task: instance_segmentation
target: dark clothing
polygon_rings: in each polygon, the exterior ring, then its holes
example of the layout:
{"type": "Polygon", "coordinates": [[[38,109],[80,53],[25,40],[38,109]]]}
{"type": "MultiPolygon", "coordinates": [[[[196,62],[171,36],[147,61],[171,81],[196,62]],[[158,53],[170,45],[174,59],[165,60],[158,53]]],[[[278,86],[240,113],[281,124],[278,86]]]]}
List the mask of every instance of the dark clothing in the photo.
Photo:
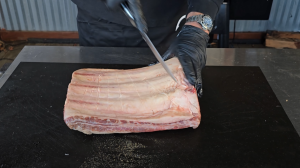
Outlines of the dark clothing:
{"type": "MultiPolygon", "coordinates": [[[[79,42],[81,46],[88,46],[111,47],[147,47],[146,42],[142,38],[141,34],[139,32],[135,27],[131,26],[126,26],[119,24],[114,23],[103,20],[91,22],[84,22],[78,21],[79,42]]],[[[150,27],[147,34],[151,40],[153,44],[157,47],[162,47],[164,48],[169,46],[172,40],[176,36],[175,29],[177,23],[173,23],[169,26],[155,27],[150,27]]]]}
{"type": "MultiPolygon", "coordinates": [[[[137,29],[133,27],[127,18],[121,10],[117,11],[112,11],[108,9],[103,1],[99,0],[71,0],[78,6],[78,16],[77,16],[80,45],[87,46],[104,46],[127,47],[140,47],[147,46],[141,37],[137,29]]],[[[177,32],[175,32],[176,25],[180,17],[192,11],[195,11],[210,15],[214,19],[219,9],[219,7],[223,0],[141,0],[142,8],[148,27],[148,36],[153,41],[154,45],[159,46],[161,45],[168,46],[170,41],[176,36],[177,32]]]]}

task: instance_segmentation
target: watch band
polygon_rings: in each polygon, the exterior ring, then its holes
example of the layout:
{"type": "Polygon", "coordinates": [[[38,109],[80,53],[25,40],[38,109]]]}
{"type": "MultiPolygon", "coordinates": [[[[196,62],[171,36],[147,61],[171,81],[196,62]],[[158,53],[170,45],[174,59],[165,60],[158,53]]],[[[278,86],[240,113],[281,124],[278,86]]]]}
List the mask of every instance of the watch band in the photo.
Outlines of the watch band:
{"type": "Polygon", "coordinates": [[[202,14],[198,14],[200,15],[195,15],[190,17],[185,21],[187,22],[197,22],[201,21],[204,15],[202,14]]]}
{"type": "Polygon", "coordinates": [[[212,23],[208,28],[208,25],[205,25],[203,22],[203,18],[205,17],[209,17],[211,20],[210,16],[202,14],[198,14],[200,15],[195,15],[188,18],[187,18],[186,22],[198,22],[202,27],[202,29],[207,30],[208,30],[210,33],[213,27],[212,23]]]}

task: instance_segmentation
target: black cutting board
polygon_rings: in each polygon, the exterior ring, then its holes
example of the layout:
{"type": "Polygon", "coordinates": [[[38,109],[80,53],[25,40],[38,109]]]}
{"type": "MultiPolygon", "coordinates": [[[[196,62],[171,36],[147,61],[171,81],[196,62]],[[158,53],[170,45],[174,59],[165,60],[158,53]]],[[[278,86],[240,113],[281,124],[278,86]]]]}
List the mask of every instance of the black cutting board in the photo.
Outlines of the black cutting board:
{"type": "Polygon", "coordinates": [[[264,76],[259,67],[206,67],[203,72],[204,90],[204,96],[200,100],[202,119],[200,126],[196,129],[188,129],[146,133],[102,135],[86,135],[80,132],[68,129],[63,120],[63,111],[68,85],[71,79],[72,72],[81,68],[117,68],[124,69],[141,67],[128,65],[71,64],[61,63],[21,63],[7,81],[0,91],[0,168],[5,167],[231,167],[300,167],[300,139],[264,76]]]}

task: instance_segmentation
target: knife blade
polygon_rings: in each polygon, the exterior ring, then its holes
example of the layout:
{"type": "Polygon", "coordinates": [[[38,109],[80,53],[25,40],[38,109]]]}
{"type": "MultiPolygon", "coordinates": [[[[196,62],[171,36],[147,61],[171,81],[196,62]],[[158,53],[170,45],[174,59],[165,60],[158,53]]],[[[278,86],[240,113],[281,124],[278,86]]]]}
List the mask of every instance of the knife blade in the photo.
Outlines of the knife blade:
{"type": "MultiPolygon", "coordinates": [[[[161,64],[165,70],[171,77],[177,84],[178,82],[177,80],[171,71],[168,67],[164,60],[163,60],[161,56],[154,45],[145,32],[139,30],[141,35],[155,56],[161,64]]],[[[130,11],[128,5],[124,3],[121,3],[121,7],[126,16],[128,17],[131,23],[134,27],[137,27],[134,21],[134,18],[130,11]]]]}
{"type": "Polygon", "coordinates": [[[146,42],[155,56],[162,65],[163,67],[166,71],[172,78],[176,83],[178,83],[177,80],[171,71],[168,67],[164,60],[163,60],[161,56],[153,44],[149,38],[146,33],[142,32],[140,32],[143,38],[146,42]]]}

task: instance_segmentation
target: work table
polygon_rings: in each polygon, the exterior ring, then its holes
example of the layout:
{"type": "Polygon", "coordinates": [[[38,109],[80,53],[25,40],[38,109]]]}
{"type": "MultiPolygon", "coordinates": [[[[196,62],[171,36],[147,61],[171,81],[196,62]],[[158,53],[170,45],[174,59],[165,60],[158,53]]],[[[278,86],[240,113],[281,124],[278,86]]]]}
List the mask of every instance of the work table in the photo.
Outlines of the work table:
{"type": "MultiPolygon", "coordinates": [[[[282,49],[254,49],[250,48],[244,49],[231,49],[209,48],[207,50],[207,66],[259,66],[283,107],[288,116],[298,133],[300,135],[300,54],[300,50],[282,49]]],[[[55,46],[26,46],[20,53],[5,73],[0,80],[0,89],[5,82],[20,62],[42,62],[65,63],[89,63],[112,64],[147,64],[157,61],[149,49],[145,48],[121,48],[75,47],[63,46],[59,47],[55,46]],[[105,58],[100,56],[106,54],[105,58]]]]}
{"type": "Polygon", "coordinates": [[[250,49],[207,49],[207,65],[203,70],[203,97],[199,99],[201,118],[200,126],[196,130],[192,128],[144,133],[86,135],[78,131],[69,129],[64,120],[64,105],[68,88],[73,72],[82,68],[106,68],[129,69],[145,66],[157,61],[149,48],[109,48],[87,47],[48,47],[26,46],[16,58],[0,80],[0,167],[200,167],[264,167],[300,167],[300,134],[300,87],[300,50],[250,49]]]}

